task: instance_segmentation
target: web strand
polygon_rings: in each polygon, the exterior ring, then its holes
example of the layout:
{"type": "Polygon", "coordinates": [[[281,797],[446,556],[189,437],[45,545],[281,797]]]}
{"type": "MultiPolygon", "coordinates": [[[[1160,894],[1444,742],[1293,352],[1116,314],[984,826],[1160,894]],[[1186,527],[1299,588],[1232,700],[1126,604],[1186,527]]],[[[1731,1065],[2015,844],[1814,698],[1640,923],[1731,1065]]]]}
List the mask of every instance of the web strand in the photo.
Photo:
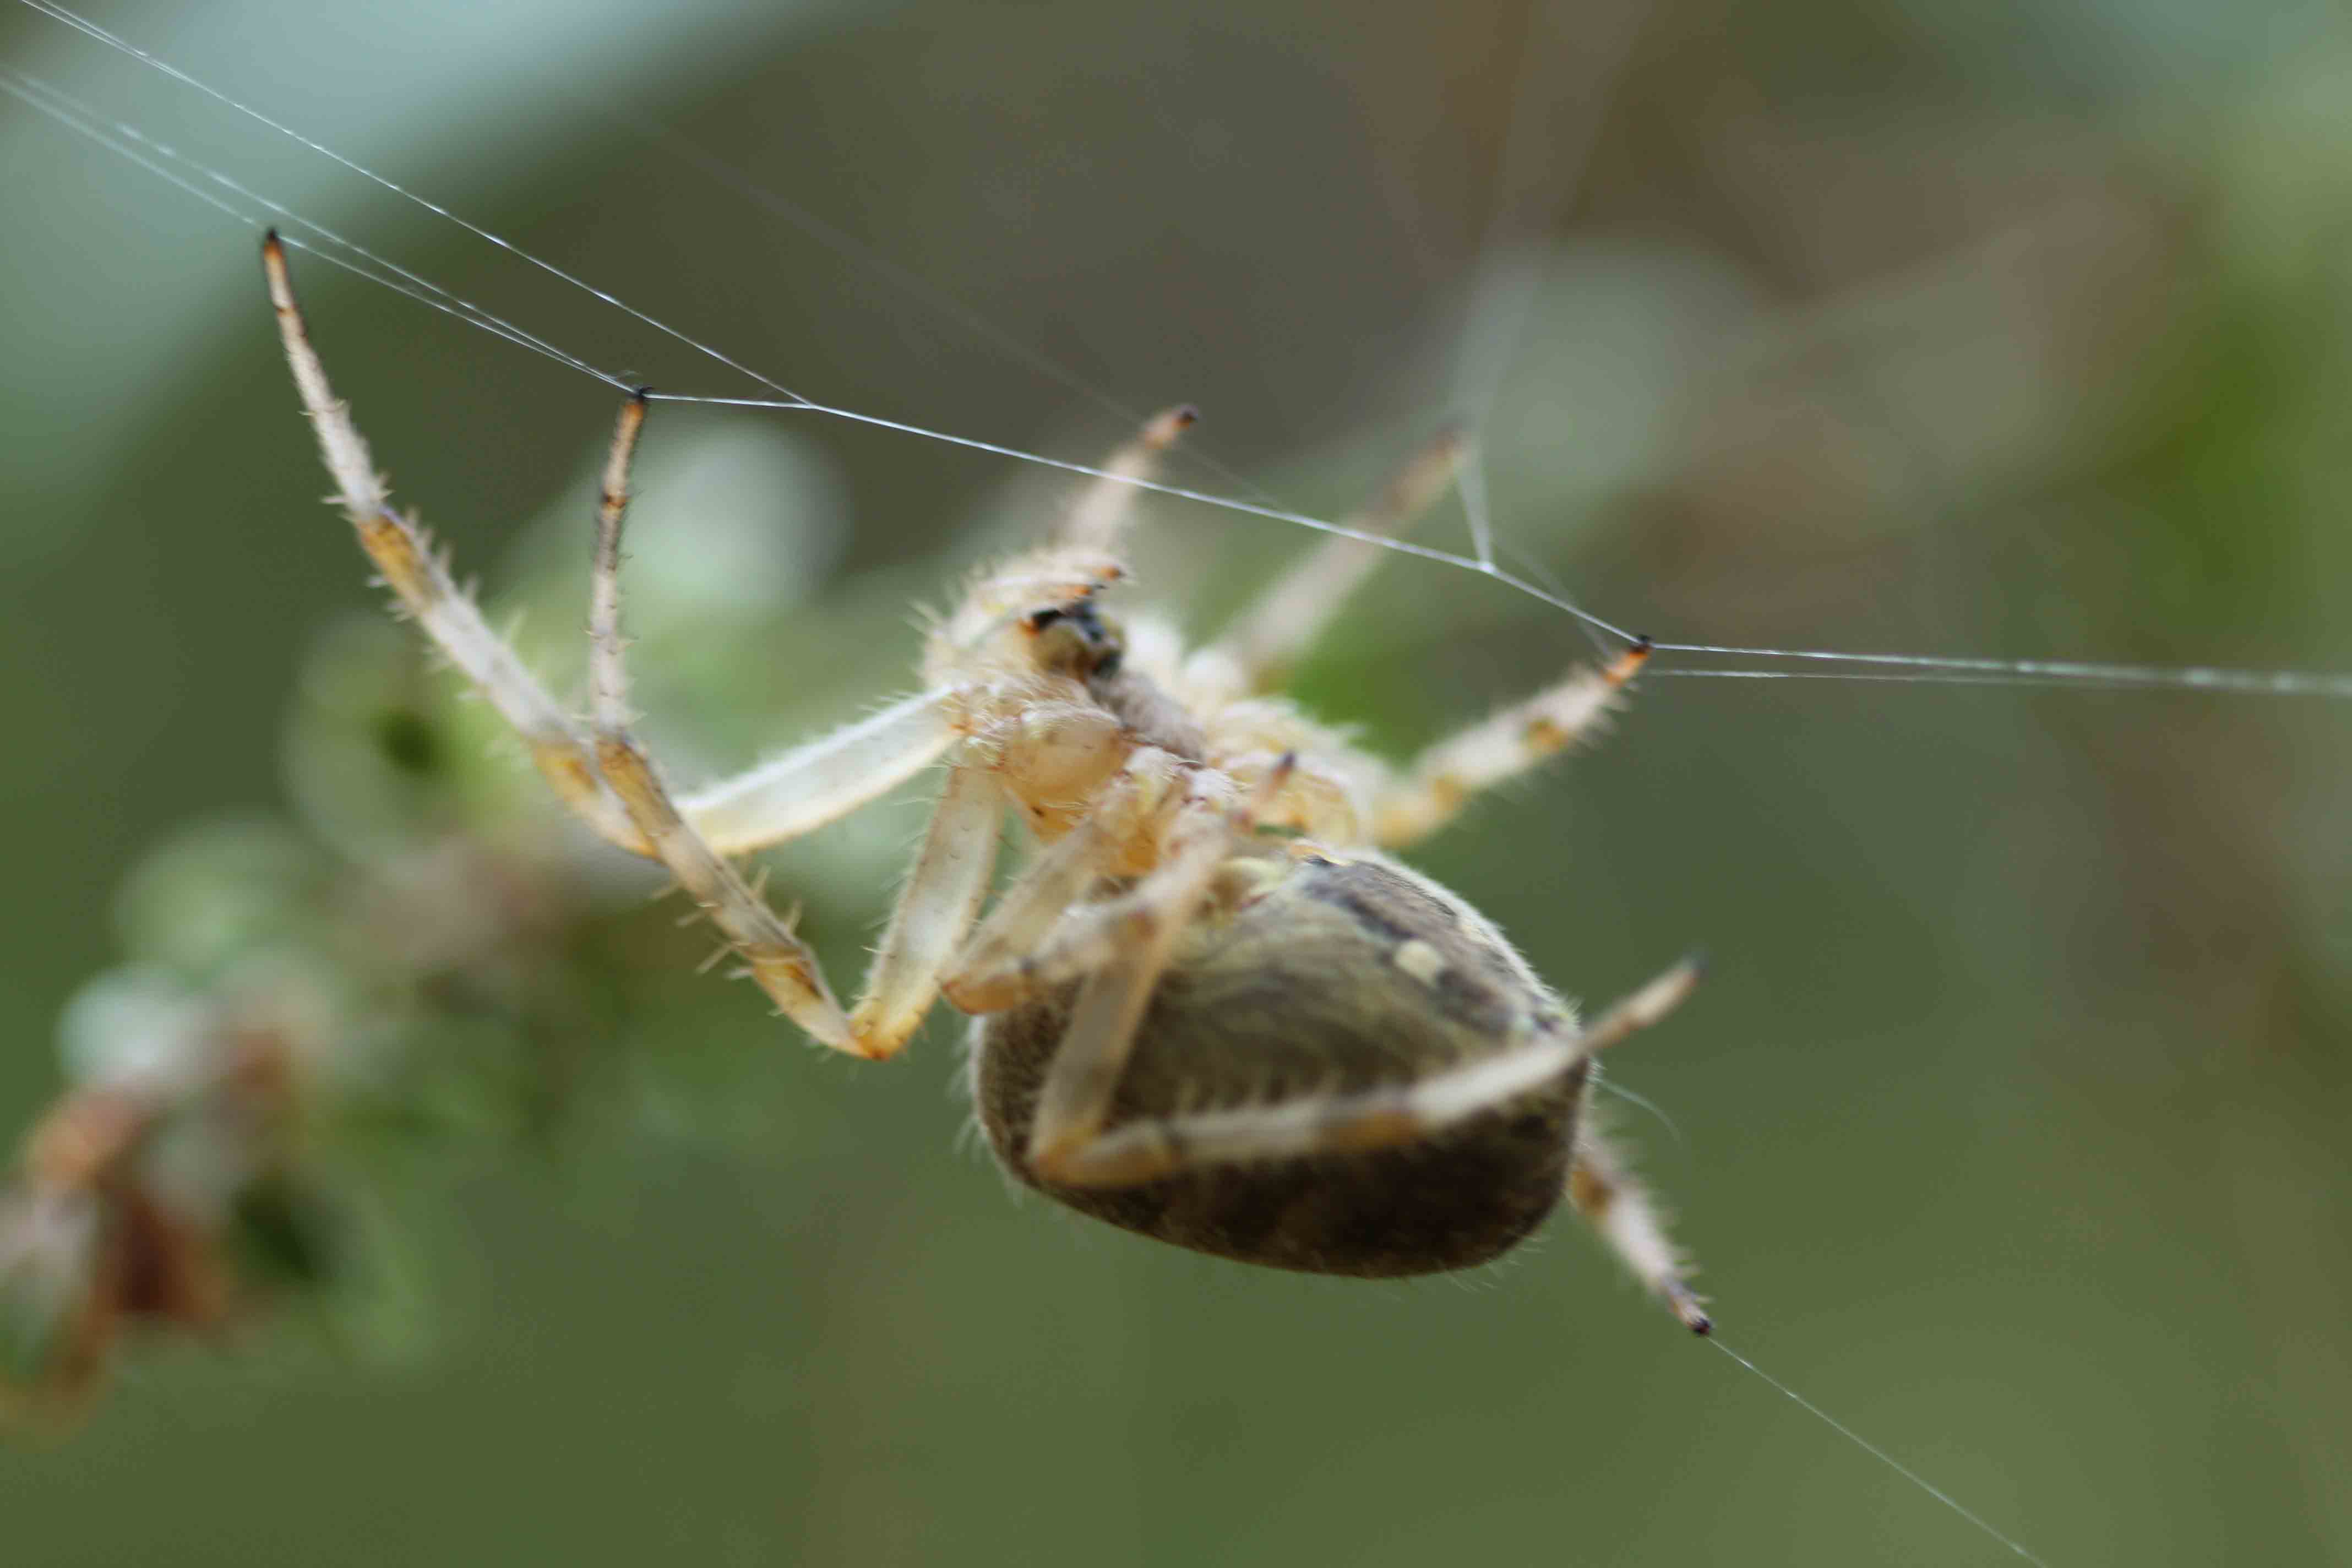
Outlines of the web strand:
{"type": "Polygon", "coordinates": [[[1146,491],[1333,534],[1488,576],[1606,632],[1630,646],[1643,639],[1516,575],[1444,549],[1352,527],[1279,507],[1251,502],[1159,480],[1118,474],[1087,463],[1065,459],[803,398],[788,404],[768,399],[654,394],[653,401],[800,411],[869,426],[1087,478],[1112,479],[1146,491]]]}
{"type": "MultiPolygon", "coordinates": [[[[1376,535],[1297,510],[1155,480],[1109,473],[1100,468],[812,400],[593,285],[220,91],[48,0],[21,0],[22,4],[142,62],[766,387],[775,398],[661,394],[661,401],[806,412],[1090,478],[1106,479],[1177,499],[1362,541],[1374,546],[1489,577],[1629,646],[1643,637],[1495,563],[1405,539],[1376,535]]],[[[1736,679],[1874,679],[1886,683],[2090,687],[2352,700],[2352,674],[2196,667],[2135,666],[2086,662],[1738,647],[1660,639],[1654,645],[1657,653],[1895,668],[1901,674],[1674,668],[1654,660],[1653,673],[1736,679]]],[[[426,282],[420,288],[306,245],[299,247],[614,387],[627,383],[426,282]]],[[[249,226],[260,222],[31,92],[13,88],[14,95],[249,226]]],[[[226,176],[203,169],[205,177],[234,187],[226,176]]],[[[202,166],[173,154],[186,168],[202,166]]]]}
{"type": "Polygon", "coordinates": [[[555,265],[396,183],[209,85],[75,13],[43,0],[20,0],[29,7],[125,54],[398,196],[566,283],[788,399],[799,400],[792,390],[555,265]]]}
{"type": "Polygon", "coordinates": [[[2245,695],[2352,699],[2352,676],[2318,672],[2251,670],[2215,667],[2145,667],[2084,662],[1787,649],[1659,642],[1655,652],[1715,655],[1906,668],[1920,673],[1895,674],[1819,669],[1765,670],[1704,668],[1664,668],[1654,672],[1683,676],[1747,679],[1873,680],[1920,684],[2030,686],[2202,690],[2245,695]]]}
{"type": "MultiPolygon", "coordinates": [[[[1478,567],[1491,573],[1496,563],[1495,537],[1485,467],[1485,430],[1522,337],[1539,282],[1536,270],[1507,248],[1525,242],[1538,211],[1528,174],[1538,142],[1535,114],[1544,43],[1564,47],[1568,29],[1549,39],[1558,7],[1553,0],[1529,0],[1487,223],[1480,243],[1471,319],[1462,339],[1454,395],[1459,421],[1470,437],[1455,476],[1478,567]]],[[[1570,133],[1549,144],[1550,163],[1561,190],[1553,199],[1554,207],[1570,199],[1589,169],[1622,76],[1648,16],[1649,0],[1626,0],[1612,29],[1600,46],[1578,99],[1579,113],[1570,133]]]]}
{"type": "Polygon", "coordinates": [[[261,229],[265,223],[146,156],[146,153],[178,165],[361,260],[349,262],[295,236],[283,236],[285,243],[415,300],[434,307],[625,392],[630,384],[362,246],[151,138],[133,126],[107,116],[53,84],[0,66],[0,89],[249,226],[261,229]]]}
{"type": "Polygon", "coordinates": [[[1456,485],[1470,528],[1476,564],[1481,570],[1493,571],[1496,560],[1491,513],[1486,480],[1484,442],[1474,433],[1465,446],[1456,469],[1456,485]]]}
{"type": "MultiPolygon", "coordinates": [[[[1530,0],[1487,224],[1479,246],[1479,302],[1499,296],[1504,304],[1475,317],[1464,338],[1454,397],[1464,424],[1475,435],[1484,428],[1511,364],[1537,292],[1537,274],[1509,248],[1525,243],[1549,214],[1533,195],[1532,171],[1540,143],[1557,189],[1549,206],[1557,208],[1573,198],[1597,151],[1612,103],[1648,18],[1649,0],[1626,0],[1591,54],[1591,62],[1574,99],[1579,108],[1569,132],[1542,144],[1537,133],[1538,86],[1548,50],[1565,53],[1570,32],[1556,26],[1559,0],[1530,0]]],[[[1491,549],[1480,549],[1481,560],[1492,560],[1491,549]]]]}
{"type": "MultiPolygon", "coordinates": [[[[616,121],[728,190],[891,285],[900,295],[961,328],[1001,353],[1119,418],[1129,427],[1140,427],[1151,415],[1118,399],[1076,372],[995,324],[920,275],[718,157],[670,127],[654,120],[631,116],[616,121]]],[[[1242,473],[1207,454],[1196,431],[1173,448],[1179,459],[1202,467],[1264,504],[1279,505],[1277,498],[1242,473]]]]}
{"type": "MultiPolygon", "coordinates": [[[[57,100],[72,101],[52,86],[0,67],[0,91],[147,171],[236,221],[255,229],[266,228],[264,221],[205,190],[122,140],[83,119],[57,100]]],[[[334,266],[593,375],[622,384],[487,314],[473,314],[386,276],[289,237],[283,243],[334,266]]],[[[163,156],[211,174],[163,144],[138,135],[138,143],[163,156]]],[[[137,135],[130,127],[121,127],[127,135],[137,135]]]]}
{"type": "Polygon", "coordinates": [[[1760,1381],[1945,1506],[2018,1557],[2038,1568],[2052,1568],[2047,1561],[1995,1527],[1877,1446],[1760,1367],[1717,1336],[1710,1336],[1708,1342],[1760,1381]]]}

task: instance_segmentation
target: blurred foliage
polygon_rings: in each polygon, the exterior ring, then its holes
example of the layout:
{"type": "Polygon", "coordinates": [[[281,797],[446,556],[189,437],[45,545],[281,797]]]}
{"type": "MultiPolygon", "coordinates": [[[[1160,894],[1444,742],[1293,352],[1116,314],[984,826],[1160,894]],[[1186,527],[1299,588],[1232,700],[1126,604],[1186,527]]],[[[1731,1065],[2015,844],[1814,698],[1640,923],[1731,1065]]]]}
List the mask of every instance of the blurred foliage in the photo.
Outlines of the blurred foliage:
{"type": "MultiPolygon", "coordinates": [[[[41,1209],[5,1290],[8,1363],[70,1394],[103,1341],[161,1321],[82,1429],[0,1463],[13,1562],[1039,1562],[1419,1563],[1467,1552],[1587,1563],[1992,1561],[1999,1548],[1619,1289],[1570,1229],[1458,1289],[1258,1276],[1015,1205],[957,1140],[946,1020],[898,1066],[859,1070],[800,1049],[618,858],[577,843],[476,710],[373,608],[282,379],[244,229],[7,99],[9,377],[0,387],[0,710],[24,762],[0,777],[16,837],[0,1092],[40,1162],[136,1146],[135,1171],[197,1169],[214,1203],[169,1225],[124,1182],[41,1209]],[[240,1068],[180,1085],[186,1119],[126,1121],[122,1091],[196,1056],[240,1068]],[[205,1167],[224,1121],[268,1157],[205,1167]],[[274,1063],[354,1074],[313,1097],[274,1063]]],[[[1207,411],[1185,481],[1335,516],[1433,425],[1490,400],[1480,439],[1505,562],[1658,636],[1717,644],[2352,669],[2352,31],[2333,7],[2200,0],[1460,7],[1328,16],[1309,6],[746,8],[125,4],[90,13],[194,73],[814,398],[1079,460],[1175,397],[1207,411]],[[873,247],[846,261],[747,180],[873,247]]],[[[1566,988],[1610,995],[1700,938],[1717,956],[1703,995],[1621,1067],[1678,1136],[1627,1110],[1736,1345],[2056,1563],[2352,1559],[2352,857],[2342,704],[2092,690],[1692,679],[1664,667],[1606,746],[1478,813],[1425,856],[1566,988]]],[[[728,770],[901,689],[911,615],[1060,494],[996,458],[813,416],[662,407],[648,434],[630,572],[642,702],[656,747],[689,777],[728,770]]],[[[593,462],[613,401],[595,383],[369,286],[310,273],[312,323],[377,452],[559,685],[577,678],[593,462]]],[[[0,57],[607,368],[685,393],[756,390],[704,357],[27,9],[0,14],[0,57]]],[[[1402,751],[1584,654],[1569,619],[1471,574],[1398,560],[1300,679],[1307,700],[1402,751]]],[[[770,858],[835,973],[852,972],[919,819],[919,791],[770,858]]],[[[1142,583],[1213,617],[1303,540],[1258,519],[1155,503],[1142,583]]]]}

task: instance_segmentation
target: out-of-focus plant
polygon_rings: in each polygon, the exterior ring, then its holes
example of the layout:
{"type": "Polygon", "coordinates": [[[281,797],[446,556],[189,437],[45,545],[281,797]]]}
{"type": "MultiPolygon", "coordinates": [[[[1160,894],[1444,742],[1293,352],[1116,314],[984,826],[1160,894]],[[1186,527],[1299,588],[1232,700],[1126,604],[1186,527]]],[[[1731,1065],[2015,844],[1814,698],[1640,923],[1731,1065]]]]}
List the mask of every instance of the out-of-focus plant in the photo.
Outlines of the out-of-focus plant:
{"type": "Polygon", "coordinates": [[[303,1302],[338,1310],[383,1278],[367,1226],[369,1180],[404,1148],[534,1125],[562,1098],[568,1058],[605,1040],[577,996],[588,984],[628,984],[632,947],[599,940],[617,891],[515,798],[505,766],[486,758],[453,699],[394,627],[338,626],[311,656],[287,750],[299,808],[290,821],[203,824],[162,844],[134,874],[121,900],[128,961],[84,987],[60,1026],[68,1089],[31,1131],[0,1227],[0,1321],[6,1379],[22,1402],[54,1410],[89,1392],[126,1328],[219,1332],[303,1302]]]}
{"type": "MultiPolygon", "coordinates": [[[[386,616],[334,624],[310,654],[286,727],[284,761],[293,810],[286,819],[200,823],[167,839],[136,868],[118,900],[126,961],[83,987],[59,1025],[67,1089],[26,1135],[13,1184],[0,1201],[0,1405],[39,1417],[71,1414],[98,1387],[126,1337],[143,1332],[218,1337],[299,1311],[351,1336],[398,1336],[413,1327],[383,1307],[405,1275],[387,1190],[414,1159],[548,1135],[594,1084],[646,1079],[598,1070],[635,1037],[630,1023],[692,969],[693,947],[648,900],[658,881],[572,828],[455,679],[430,668],[421,640],[386,616]]],[[[790,738],[796,709],[857,686],[845,676],[778,698],[761,674],[780,659],[811,668],[814,648],[886,643],[904,601],[851,594],[822,610],[800,603],[828,561],[835,501],[822,473],[775,437],[723,432],[649,454],[646,542],[632,567],[655,692],[688,757],[790,738]]],[[[562,509],[526,540],[509,608],[575,606],[541,617],[551,626],[575,620],[583,561],[568,551],[580,509],[562,509]]],[[[861,882],[887,885],[896,845],[872,835],[830,851],[852,897],[819,906],[854,930],[861,882]]],[[[542,636],[532,652],[558,670],[572,649],[542,636]]]]}

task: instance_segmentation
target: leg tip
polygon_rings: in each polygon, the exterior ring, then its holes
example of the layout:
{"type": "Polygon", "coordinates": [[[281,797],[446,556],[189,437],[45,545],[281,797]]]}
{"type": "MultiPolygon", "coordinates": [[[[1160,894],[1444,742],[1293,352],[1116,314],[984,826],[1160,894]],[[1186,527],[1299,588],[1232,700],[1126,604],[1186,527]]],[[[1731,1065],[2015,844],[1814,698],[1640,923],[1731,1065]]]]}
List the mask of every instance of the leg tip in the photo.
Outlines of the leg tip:
{"type": "Polygon", "coordinates": [[[1714,1327],[1712,1320],[1697,1297],[1677,1279],[1666,1283],[1664,1291],[1669,1308],[1686,1329],[1698,1337],[1709,1337],[1714,1327]]]}
{"type": "Polygon", "coordinates": [[[1635,637],[1632,645],[1617,657],[1601,673],[1602,678],[1611,687],[1621,687],[1631,681],[1640,672],[1653,654],[1655,645],[1652,637],[1645,634],[1635,637]]]}
{"type": "Polygon", "coordinates": [[[1147,423],[1142,433],[1142,440],[1147,447],[1156,451],[1163,451],[1172,445],[1182,433],[1198,422],[1199,411],[1194,405],[1184,404],[1164,410],[1147,423]]]}

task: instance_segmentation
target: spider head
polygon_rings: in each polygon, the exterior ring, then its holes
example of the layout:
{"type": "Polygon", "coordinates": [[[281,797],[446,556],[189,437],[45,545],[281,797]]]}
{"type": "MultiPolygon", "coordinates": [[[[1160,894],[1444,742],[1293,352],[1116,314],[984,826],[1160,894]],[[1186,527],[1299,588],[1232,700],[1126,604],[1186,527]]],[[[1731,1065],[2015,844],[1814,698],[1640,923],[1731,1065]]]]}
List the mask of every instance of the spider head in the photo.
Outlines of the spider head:
{"type": "Polygon", "coordinates": [[[1033,610],[1020,623],[1038,668],[1087,681],[1108,679],[1118,674],[1124,651],[1124,638],[1117,623],[1103,616],[1090,595],[1033,610]]]}

